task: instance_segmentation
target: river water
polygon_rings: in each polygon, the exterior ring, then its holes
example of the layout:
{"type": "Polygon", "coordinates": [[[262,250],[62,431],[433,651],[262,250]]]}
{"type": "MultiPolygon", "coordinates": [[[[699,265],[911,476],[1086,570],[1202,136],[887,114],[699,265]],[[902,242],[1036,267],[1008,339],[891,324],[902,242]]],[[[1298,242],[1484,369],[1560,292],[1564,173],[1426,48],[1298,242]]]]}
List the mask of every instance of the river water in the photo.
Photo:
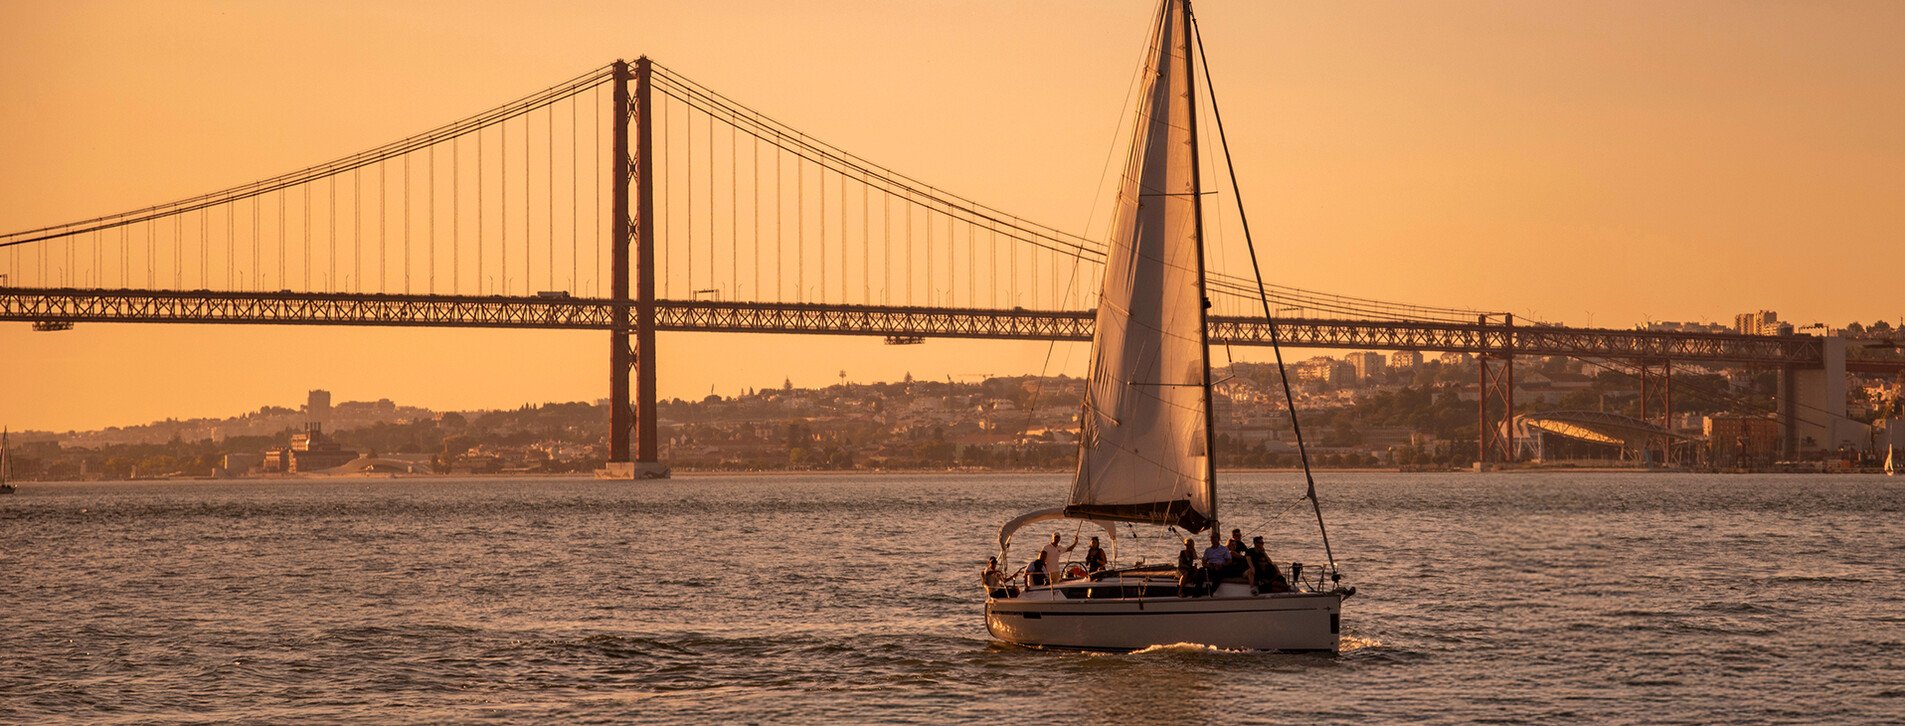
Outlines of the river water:
{"type": "MultiPolygon", "coordinates": [[[[1646,474],[1416,474],[1325,472],[1320,486],[1332,547],[1357,595],[1345,604],[1343,653],[1334,656],[1223,652],[1184,644],[1125,654],[1048,652],[1005,646],[987,637],[976,576],[1004,519],[1062,498],[1067,478],[1053,475],[822,475],[699,477],[637,483],[566,479],[439,479],[27,484],[0,506],[0,722],[45,724],[358,722],[1169,723],[1341,722],[1510,723],[1897,723],[1905,721],[1905,480],[1880,477],[1646,474]]],[[[1223,482],[1225,524],[1266,534],[1276,559],[1324,560],[1298,474],[1229,475],[1223,482]]],[[[1122,559],[1170,549],[1164,537],[1121,541],[1122,559]]]]}

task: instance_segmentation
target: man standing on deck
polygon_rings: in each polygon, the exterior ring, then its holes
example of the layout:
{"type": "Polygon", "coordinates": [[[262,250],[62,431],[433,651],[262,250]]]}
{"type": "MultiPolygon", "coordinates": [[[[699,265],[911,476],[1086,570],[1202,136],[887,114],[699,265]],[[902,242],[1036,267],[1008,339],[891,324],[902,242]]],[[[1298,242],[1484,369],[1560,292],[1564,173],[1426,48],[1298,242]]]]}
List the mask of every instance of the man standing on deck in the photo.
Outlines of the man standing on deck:
{"type": "Polygon", "coordinates": [[[1070,545],[1060,545],[1061,533],[1054,532],[1051,543],[1042,548],[1040,558],[1044,565],[1045,572],[1056,582],[1063,556],[1074,549],[1077,543],[1077,539],[1075,534],[1070,545]]]}

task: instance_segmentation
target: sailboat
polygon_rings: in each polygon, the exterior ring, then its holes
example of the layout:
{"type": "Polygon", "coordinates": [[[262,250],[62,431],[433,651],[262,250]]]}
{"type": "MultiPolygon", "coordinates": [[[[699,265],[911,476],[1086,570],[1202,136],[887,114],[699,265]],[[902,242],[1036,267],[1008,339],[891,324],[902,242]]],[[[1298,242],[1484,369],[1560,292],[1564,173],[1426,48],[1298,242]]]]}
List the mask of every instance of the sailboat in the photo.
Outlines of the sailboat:
{"type": "MultiPolygon", "coordinates": [[[[1036,522],[1070,518],[1099,526],[1116,542],[1117,522],[1175,529],[1194,534],[1219,527],[1207,317],[1192,48],[1194,30],[1189,0],[1163,0],[1152,34],[1131,148],[1120,186],[1099,302],[1080,432],[1080,458],[1069,497],[1063,506],[1030,511],[1004,524],[999,533],[1000,562],[1006,562],[1014,532],[1036,522]]],[[[1296,587],[1286,592],[1261,591],[1249,582],[1227,580],[1185,590],[1174,564],[1113,567],[1089,573],[1075,567],[1006,584],[990,572],[984,611],[988,630],[995,638],[1018,645],[1095,650],[1132,650],[1181,642],[1230,649],[1333,652],[1338,649],[1342,603],[1355,590],[1341,588],[1332,558],[1328,571],[1306,582],[1295,565],[1296,587]]]]}
{"type": "Polygon", "coordinates": [[[17,488],[10,481],[10,468],[11,464],[8,440],[8,432],[0,429],[0,494],[14,494],[17,488]]]}
{"type": "Polygon", "coordinates": [[[1884,470],[1887,476],[1896,475],[1897,471],[1895,453],[1895,445],[1888,444],[1888,449],[1887,456],[1884,463],[1884,470]]]}

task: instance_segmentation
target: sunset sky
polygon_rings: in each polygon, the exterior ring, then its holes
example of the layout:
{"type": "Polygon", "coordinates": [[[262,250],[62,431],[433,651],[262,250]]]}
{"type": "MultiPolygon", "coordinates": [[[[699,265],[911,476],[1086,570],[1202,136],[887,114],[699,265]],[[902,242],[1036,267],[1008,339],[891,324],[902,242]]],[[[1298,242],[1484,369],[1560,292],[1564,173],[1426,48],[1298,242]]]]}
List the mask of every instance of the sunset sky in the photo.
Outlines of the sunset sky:
{"type": "MultiPolygon", "coordinates": [[[[1275,283],[1385,300],[1513,312],[1519,317],[1619,329],[1649,320],[1728,322],[1735,313],[1769,308],[1793,323],[1893,320],[1905,312],[1905,4],[1890,2],[1203,2],[1196,6],[1267,276],[1275,283]]],[[[619,59],[644,55],[797,128],[917,178],[1062,230],[1101,232],[1103,177],[1153,8],[1151,1],[709,2],[9,2],[0,10],[0,230],[24,230],[170,201],[317,164],[450,122],[619,59]]],[[[27,323],[0,323],[0,425],[59,431],[246,412],[262,405],[299,405],[307,388],[329,388],[339,401],[386,398],[443,411],[606,397],[605,333],[300,327],[83,324],[65,333],[33,333],[27,323]]],[[[883,380],[1084,372],[1080,347],[968,340],[889,347],[872,338],[662,334],[659,384],[665,397],[731,396],[750,388],[883,380]]]]}

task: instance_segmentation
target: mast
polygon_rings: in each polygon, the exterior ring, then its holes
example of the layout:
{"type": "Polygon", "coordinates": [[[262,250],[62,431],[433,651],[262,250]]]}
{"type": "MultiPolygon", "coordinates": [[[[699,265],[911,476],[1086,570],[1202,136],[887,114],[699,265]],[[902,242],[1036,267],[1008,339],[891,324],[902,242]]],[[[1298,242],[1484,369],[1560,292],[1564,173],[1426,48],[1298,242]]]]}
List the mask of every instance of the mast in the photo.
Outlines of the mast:
{"type": "Polygon", "coordinates": [[[1212,527],[1216,528],[1220,520],[1216,495],[1214,415],[1208,336],[1208,317],[1211,304],[1206,286],[1206,266],[1203,229],[1196,103],[1195,67],[1190,45],[1193,33],[1191,0],[1182,0],[1182,15],[1185,65],[1183,69],[1186,77],[1191,165],[1191,198],[1193,209],[1195,252],[1197,264],[1197,292],[1199,297],[1198,332],[1203,354],[1202,379],[1205,459],[1205,485],[1212,527]]]}

